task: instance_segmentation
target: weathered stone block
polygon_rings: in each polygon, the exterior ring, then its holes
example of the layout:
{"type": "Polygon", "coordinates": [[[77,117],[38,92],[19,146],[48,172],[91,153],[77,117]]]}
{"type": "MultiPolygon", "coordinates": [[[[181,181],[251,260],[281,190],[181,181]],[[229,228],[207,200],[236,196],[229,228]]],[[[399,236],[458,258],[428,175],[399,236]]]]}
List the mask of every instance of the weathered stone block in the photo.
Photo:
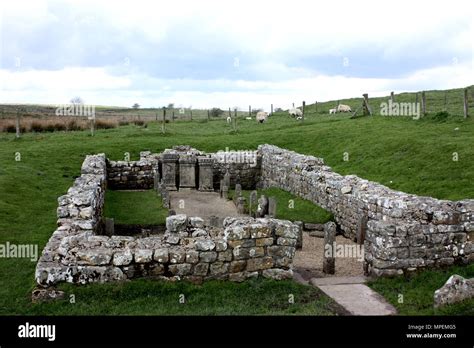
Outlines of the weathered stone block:
{"type": "Polygon", "coordinates": [[[159,248],[154,251],[154,260],[161,263],[167,263],[169,260],[169,252],[168,248],[159,248]]]}
{"type": "Polygon", "coordinates": [[[209,268],[209,263],[197,263],[194,267],[194,275],[202,276],[206,276],[208,272],[209,268]]]}
{"type": "Polygon", "coordinates": [[[147,249],[137,249],[134,254],[135,262],[138,263],[146,263],[150,262],[153,258],[153,250],[147,249]]]}
{"type": "Polygon", "coordinates": [[[268,256],[264,257],[254,258],[247,260],[247,271],[251,272],[266,269],[272,268],[274,263],[273,262],[273,258],[268,256]]]}
{"type": "Polygon", "coordinates": [[[213,251],[207,251],[205,252],[200,252],[200,256],[199,257],[201,262],[208,262],[208,263],[216,261],[217,257],[217,252],[213,251]]]}

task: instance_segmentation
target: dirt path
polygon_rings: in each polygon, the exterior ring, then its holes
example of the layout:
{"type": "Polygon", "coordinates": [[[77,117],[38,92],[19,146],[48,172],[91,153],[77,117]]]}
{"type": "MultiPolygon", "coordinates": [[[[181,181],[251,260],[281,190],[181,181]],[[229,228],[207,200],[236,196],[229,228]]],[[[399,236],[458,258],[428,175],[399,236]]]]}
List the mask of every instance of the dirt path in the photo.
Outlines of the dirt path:
{"type": "MultiPolygon", "coordinates": [[[[312,237],[307,233],[303,233],[303,246],[301,250],[297,250],[293,263],[294,268],[304,279],[308,280],[312,278],[327,277],[354,276],[363,276],[363,262],[357,258],[336,258],[335,265],[336,271],[334,275],[327,275],[322,272],[323,257],[324,251],[324,238],[312,237]]],[[[344,245],[346,244],[355,245],[355,243],[348,239],[342,236],[336,236],[336,245],[344,245]]]]}
{"type": "Polygon", "coordinates": [[[170,191],[170,202],[171,208],[178,214],[185,214],[189,216],[197,216],[201,217],[205,220],[209,220],[209,216],[216,216],[220,218],[220,220],[228,216],[240,216],[237,212],[237,210],[233,202],[228,200],[222,199],[218,193],[212,192],[202,192],[194,190],[184,191],[170,191]]]}

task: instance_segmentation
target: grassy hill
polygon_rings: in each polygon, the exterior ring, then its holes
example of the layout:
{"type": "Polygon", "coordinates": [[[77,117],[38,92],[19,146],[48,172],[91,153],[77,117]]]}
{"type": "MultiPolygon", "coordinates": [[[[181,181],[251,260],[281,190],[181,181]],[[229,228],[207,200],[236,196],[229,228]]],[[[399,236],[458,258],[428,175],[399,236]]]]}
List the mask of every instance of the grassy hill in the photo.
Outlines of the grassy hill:
{"type": "MultiPolygon", "coordinates": [[[[207,122],[203,120],[183,121],[167,124],[166,133],[162,133],[160,123],[151,121],[146,128],[132,124],[116,128],[97,131],[93,138],[88,131],[79,131],[23,134],[18,140],[10,133],[0,133],[0,243],[37,244],[42,249],[56,227],[57,197],[64,194],[80,171],[81,163],[87,154],[103,152],[112,159],[123,159],[125,151],[137,159],[140,151],[149,150],[158,152],[178,144],[187,144],[208,152],[226,149],[255,149],[259,144],[270,143],[306,154],[323,157],[328,165],[341,174],[354,174],[406,192],[455,200],[474,197],[474,118],[450,117],[441,121],[428,117],[417,120],[405,117],[383,117],[379,116],[350,119],[348,114],[329,115],[308,113],[304,122],[295,121],[285,113],[278,113],[263,124],[241,119],[237,122],[237,132],[222,119],[207,122]],[[16,155],[21,155],[21,161],[15,161],[16,155]],[[346,152],[348,160],[343,160],[346,152]],[[458,160],[453,160],[455,152],[458,160]]],[[[148,282],[127,285],[128,292],[121,293],[122,286],[71,288],[81,305],[57,304],[52,307],[30,305],[29,296],[34,284],[35,263],[25,259],[0,259],[0,314],[37,313],[121,313],[125,311],[122,301],[115,298],[115,291],[120,291],[119,299],[127,298],[127,294],[155,292],[157,285],[148,282]],[[96,300],[86,300],[91,293],[96,300]]],[[[159,298],[146,299],[139,303],[144,313],[160,313],[159,298]],[[154,310],[146,312],[147,305],[154,310]]],[[[312,300],[302,305],[300,313],[310,313],[315,304],[312,300]]],[[[269,285],[277,295],[285,293],[285,284],[275,285],[269,285]]],[[[257,296],[260,285],[255,285],[249,298],[267,303],[257,296]]],[[[181,289],[178,284],[170,298],[181,289]]],[[[199,305],[213,305],[204,300],[199,305]]],[[[283,313],[297,313],[284,308],[283,313]]],[[[303,294],[305,290],[293,289],[303,294]]]]}
{"type": "MultiPolygon", "coordinates": [[[[446,111],[452,115],[463,116],[463,92],[464,88],[456,88],[458,89],[440,90],[433,90],[425,91],[426,99],[426,110],[427,114],[434,114],[441,111],[446,111]]],[[[358,98],[342,99],[315,103],[311,101],[306,101],[305,114],[309,116],[329,113],[329,109],[336,107],[338,103],[349,105],[354,111],[362,105],[362,96],[358,98]]],[[[404,93],[394,93],[394,101],[402,103],[415,103],[418,99],[418,103],[421,103],[421,92],[406,92],[404,93]]],[[[375,115],[380,115],[380,104],[383,102],[388,102],[390,96],[378,97],[371,97],[369,94],[369,103],[375,115]]],[[[474,114],[474,86],[469,86],[468,97],[470,110],[470,114],[474,114]]]]}

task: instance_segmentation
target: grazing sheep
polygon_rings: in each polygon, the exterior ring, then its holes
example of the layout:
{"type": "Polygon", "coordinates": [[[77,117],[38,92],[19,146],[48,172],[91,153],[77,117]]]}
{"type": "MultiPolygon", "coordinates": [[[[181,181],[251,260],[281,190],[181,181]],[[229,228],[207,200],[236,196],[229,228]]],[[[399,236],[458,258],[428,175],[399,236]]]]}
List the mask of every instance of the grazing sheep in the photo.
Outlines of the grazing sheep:
{"type": "Polygon", "coordinates": [[[244,119],[248,120],[252,120],[252,117],[247,117],[244,119]]]}
{"type": "Polygon", "coordinates": [[[289,110],[289,115],[293,117],[303,116],[301,115],[303,115],[301,110],[297,108],[294,108],[289,110]]]}
{"type": "Polygon", "coordinates": [[[351,108],[350,107],[350,106],[342,104],[339,104],[337,108],[337,112],[352,112],[351,108]]]}
{"type": "Polygon", "coordinates": [[[261,123],[265,122],[266,121],[268,117],[268,113],[266,112],[260,111],[262,112],[258,112],[256,116],[256,120],[261,123]]]}
{"type": "Polygon", "coordinates": [[[329,114],[336,114],[337,110],[334,108],[329,110],[329,114]]]}
{"type": "Polygon", "coordinates": [[[229,115],[227,118],[227,122],[229,125],[232,121],[232,119],[229,115]]]}

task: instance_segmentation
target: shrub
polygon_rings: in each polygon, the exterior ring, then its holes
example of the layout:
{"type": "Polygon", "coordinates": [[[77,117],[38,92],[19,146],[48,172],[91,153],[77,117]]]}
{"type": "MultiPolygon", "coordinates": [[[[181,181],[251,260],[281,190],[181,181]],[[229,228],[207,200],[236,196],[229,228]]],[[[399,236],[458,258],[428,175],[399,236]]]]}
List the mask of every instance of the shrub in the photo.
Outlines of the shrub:
{"type": "Polygon", "coordinates": [[[64,122],[56,121],[55,120],[53,127],[54,127],[54,131],[66,131],[67,129],[66,124],[64,122]]]}
{"type": "Polygon", "coordinates": [[[432,119],[436,121],[444,121],[448,119],[450,115],[447,111],[441,111],[439,112],[438,112],[432,116],[432,119]]]}
{"type": "Polygon", "coordinates": [[[75,119],[70,119],[67,123],[67,130],[70,131],[75,131],[82,130],[84,129],[83,125],[79,124],[79,122],[75,119]]]}
{"type": "Polygon", "coordinates": [[[35,120],[36,121],[32,121],[30,125],[30,131],[37,132],[43,132],[44,130],[43,123],[41,121],[35,120]]]}
{"type": "Polygon", "coordinates": [[[116,122],[108,120],[96,120],[95,124],[95,128],[98,129],[107,129],[116,128],[117,126],[116,122]]]}
{"type": "Polygon", "coordinates": [[[210,111],[210,116],[213,117],[218,117],[224,113],[224,111],[219,108],[212,108],[210,111]]]}
{"type": "Polygon", "coordinates": [[[54,132],[55,128],[55,124],[52,122],[45,122],[44,127],[44,131],[49,132],[54,132]]]}

